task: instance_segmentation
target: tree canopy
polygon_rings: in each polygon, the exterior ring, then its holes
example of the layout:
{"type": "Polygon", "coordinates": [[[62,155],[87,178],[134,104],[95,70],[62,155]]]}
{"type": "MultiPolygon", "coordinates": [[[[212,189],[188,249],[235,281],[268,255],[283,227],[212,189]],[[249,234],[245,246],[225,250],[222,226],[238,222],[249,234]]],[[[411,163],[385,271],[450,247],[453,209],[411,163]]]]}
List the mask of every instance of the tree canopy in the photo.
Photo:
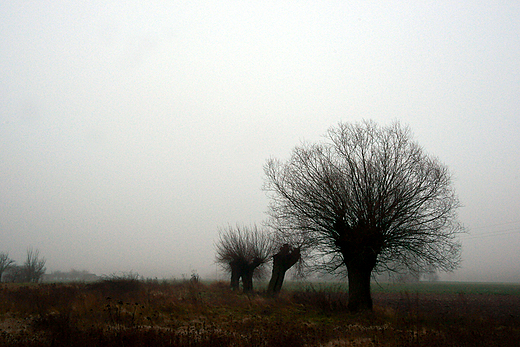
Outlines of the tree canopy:
{"type": "Polygon", "coordinates": [[[262,275],[262,267],[269,259],[272,254],[273,246],[271,238],[268,232],[257,228],[256,225],[250,227],[237,225],[236,227],[229,227],[219,232],[219,241],[215,244],[216,250],[216,261],[222,265],[225,270],[231,273],[231,288],[235,290],[239,288],[239,281],[242,279],[243,288],[246,293],[253,289],[252,277],[262,275]]]}
{"type": "Polygon", "coordinates": [[[291,157],[287,160],[269,159],[265,167],[266,179],[264,189],[269,193],[271,200],[269,211],[272,223],[279,232],[292,239],[297,238],[320,259],[317,265],[329,271],[345,269],[349,280],[349,306],[352,310],[371,309],[370,278],[372,271],[411,266],[415,268],[436,268],[447,271],[454,269],[459,264],[460,246],[455,237],[463,229],[455,217],[459,203],[453,188],[448,168],[436,158],[427,154],[412,138],[410,129],[396,122],[388,126],[380,126],[370,120],[355,124],[341,123],[329,129],[325,142],[314,144],[306,143],[293,149],[291,157]]]}

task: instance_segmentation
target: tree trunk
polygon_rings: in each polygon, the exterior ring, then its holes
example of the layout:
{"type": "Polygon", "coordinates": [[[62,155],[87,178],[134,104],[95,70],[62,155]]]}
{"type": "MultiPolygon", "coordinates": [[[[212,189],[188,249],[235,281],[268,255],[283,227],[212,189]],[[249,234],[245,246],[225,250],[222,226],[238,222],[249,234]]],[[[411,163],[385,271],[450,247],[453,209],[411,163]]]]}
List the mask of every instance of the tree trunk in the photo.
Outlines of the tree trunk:
{"type": "Polygon", "coordinates": [[[273,266],[272,274],[268,287],[268,292],[270,295],[274,295],[278,294],[281,290],[283,284],[284,278],[286,271],[286,269],[284,268],[279,264],[273,266]]]}
{"type": "Polygon", "coordinates": [[[241,275],[239,266],[235,264],[231,264],[231,281],[230,285],[232,290],[234,291],[239,290],[239,282],[241,275]]]}
{"type": "Polygon", "coordinates": [[[243,292],[246,293],[252,292],[253,288],[253,276],[254,268],[253,271],[243,271],[242,274],[243,292]]]}
{"type": "Polygon", "coordinates": [[[239,290],[239,284],[241,278],[242,280],[243,290],[245,293],[253,291],[253,278],[254,272],[257,267],[262,264],[261,260],[255,258],[252,262],[248,263],[241,259],[230,263],[231,273],[231,290],[239,290]]]}
{"type": "Polygon", "coordinates": [[[358,264],[353,263],[347,264],[349,288],[349,292],[348,309],[353,312],[372,310],[373,305],[371,295],[371,274],[373,267],[365,263],[358,264]]]}
{"type": "Polygon", "coordinates": [[[371,282],[371,274],[377,262],[377,258],[381,251],[384,239],[383,235],[379,229],[362,223],[353,228],[345,224],[344,220],[340,219],[335,224],[335,228],[338,235],[342,235],[335,242],[340,249],[348,272],[349,294],[348,309],[353,312],[371,310],[373,306],[372,301],[370,288],[371,282]]]}
{"type": "Polygon", "coordinates": [[[300,259],[300,248],[291,248],[288,244],[284,244],[276,255],[273,256],[273,265],[272,276],[268,286],[268,294],[274,295],[278,294],[281,290],[286,272],[300,259]]]}

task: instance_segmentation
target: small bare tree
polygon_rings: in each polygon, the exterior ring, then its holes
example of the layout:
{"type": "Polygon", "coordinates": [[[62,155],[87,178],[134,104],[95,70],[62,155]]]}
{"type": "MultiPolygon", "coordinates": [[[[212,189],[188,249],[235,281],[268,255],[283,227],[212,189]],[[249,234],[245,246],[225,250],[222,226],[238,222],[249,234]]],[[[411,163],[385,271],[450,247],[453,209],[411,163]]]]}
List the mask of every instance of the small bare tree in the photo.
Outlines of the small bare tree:
{"type": "Polygon", "coordinates": [[[349,307],[352,311],[372,309],[370,286],[372,271],[384,270],[395,264],[422,269],[431,266],[436,269],[450,270],[458,266],[460,245],[455,236],[464,228],[457,222],[456,213],[459,203],[454,191],[447,167],[431,156],[427,155],[411,137],[409,129],[396,123],[386,128],[369,121],[357,124],[340,124],[328,131],[328,142],[317,144],[305,144],[294,149],[291,158],[286,161],[270,159],[265,166],[266,181],[264,189],[271,194],[270,212],[271,222],[282,234],[295,235],[306,242],[306,246],[319,255],[322,268],[331,271],[346,269],[349,287],[349,307]]]}
{"type": "Polygon", "coordinates": [[[34,250],[30,247],[27,251],[27,255],[26,260],[22,268],[24,280],[24,282],[32,282],[36,283],[39,282],[46,270],[45,266],[46,262],[45,258],[40,258],[38,249],[34,250]]]}
{"type": "Polygon", "coordinates": [[[222,265],[225,270],[231,273],[231,288],[235,290],[239,289],[239,283],[241,278],[244,292],[249,292],[253,290],[253,276],[261,276],[261,267],[268,261],[272,251],[272,243],[269,233],[264,230],[258,229],[256,225],[250,227],[237,225],[235,228],[229,226],[227,229],[219,231],[219,239],[215,245],[216,249],[216,261],[222,265]]]}
{"type": "Polygon", "coordinates": [[[23,269],[24,269],[23,266],[22,266],[14,264],[5,271],[5,272],[2,279],[4,282],[15,283],[20,283],[25,282],[25,277],[23,269]]]}
{"type": "Polygon", "coordinates": [[[0,253],[0,283],[2,280],[2,276],[4,273],[5,272],[11,268],[15,261],[9,258],[9,254],[7,252],[5,253],[1,252],[3,253],[0,253]]]}

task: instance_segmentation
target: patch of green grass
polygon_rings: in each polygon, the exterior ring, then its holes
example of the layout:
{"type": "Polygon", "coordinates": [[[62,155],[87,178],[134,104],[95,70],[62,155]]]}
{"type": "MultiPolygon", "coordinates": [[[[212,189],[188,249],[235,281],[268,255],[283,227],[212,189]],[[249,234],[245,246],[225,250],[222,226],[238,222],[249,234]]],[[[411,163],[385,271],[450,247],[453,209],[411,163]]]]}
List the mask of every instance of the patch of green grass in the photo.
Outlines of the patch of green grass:
{"type": "Polygon", "coordinates": [[[372,292],[389,292],[391,293],[402,292],[427,293],[442,294],[440,293],[449,294],[463,293],[468,294],[483,294],[506,295],[520,295],[520,284],[486,283],[475,283],[453,282],[420,282],[418,283],[372,283],[372,292]]]}
{"type": "MultiPolygon", "coordinates": [[[[508,283],[482,283],[460,282],[428,282],[406,283],[398,283],[372,282],[371,288],[373,293],[403,293],[405,292],[439,294],[457,294],[461,293],[468,294],[483,294],[506,295],[520,295],[520,284],[508,283]]],[[[283,288],[284,291],[309,291],[307,290],[334,292],[348,292],[348,282],[319,282],[297,281],[285,281],[283,288]]],[[[263,288],[263,283],[259,283],[256,288],[263,288]]]]}

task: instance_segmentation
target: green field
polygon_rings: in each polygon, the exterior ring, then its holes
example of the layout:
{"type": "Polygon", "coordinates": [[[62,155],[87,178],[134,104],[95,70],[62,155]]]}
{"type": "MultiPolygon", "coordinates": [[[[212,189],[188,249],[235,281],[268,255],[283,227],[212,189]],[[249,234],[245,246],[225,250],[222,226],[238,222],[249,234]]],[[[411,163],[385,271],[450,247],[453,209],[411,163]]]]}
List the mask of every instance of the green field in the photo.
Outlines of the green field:
{"type": "MultiPolygon", "coordinates": [[[[371,288],[373,293],[394,293],[407,292],[412,293],[461,294],[484,294],[507,295],[520,295],[520,284],[504,283],[484,283],[462,282],[429,282],[407,283],[393,283],[373,282],[371,288]]],[[[303,281],[299,282],[289,281],[283,285],[285,290],[298,290],[337,291],[348,292],[348,284],[339,282],[307,282],[303,281]]],[[[266,287],[265,283],[261,282],[256,284],[259,289],[266,287]]]]}
{"type": "Polygon", "coordinates": [[[478,283],[456,282],[420,282],[418,283],[373,283],[372,288],[373,292],[405,292],[403,291],[422,293],[448,293],[481,294],[510,295],[520,295],[520,284],[498,283],[478,283]]]}

